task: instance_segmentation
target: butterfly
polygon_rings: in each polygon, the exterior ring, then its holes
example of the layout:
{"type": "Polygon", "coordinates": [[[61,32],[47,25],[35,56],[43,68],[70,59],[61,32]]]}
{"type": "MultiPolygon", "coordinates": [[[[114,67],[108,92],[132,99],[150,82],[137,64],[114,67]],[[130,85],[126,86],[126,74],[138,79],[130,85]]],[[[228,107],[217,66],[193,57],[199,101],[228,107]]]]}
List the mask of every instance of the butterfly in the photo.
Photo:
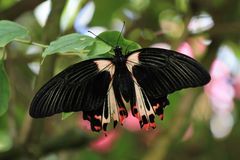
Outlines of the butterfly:
{"type": "Polygon", "coordinates": [[[139,124],[143,129],[156,128],[155,120],[155,116],[159,116],[162,120],[164,116],[164,109],[169,103],[167,96],[175,91],[185,88],[202,86],[208,83],[211,79],[209,73],[194,59],[175,51],[157,48],[143,48],[124,54],[120,45],[116,45],[113,49],[115,55],[110,58],[96,58],[83,61],[72,65],[61,72],[48,81],[36,94],[33,99],[30,107],[29,114],[34,118],[41,118],[51,116],[58,113],[65,112],[75,112],[82,111],[84,120],[90,121],[92,131],[106,131],[108,124],[113,120],[114,129],[119,121],[122,125],[124,120],[128,115],[126,107],[126,103],[130,105],[131,114],[139,120],[139,124]]]}

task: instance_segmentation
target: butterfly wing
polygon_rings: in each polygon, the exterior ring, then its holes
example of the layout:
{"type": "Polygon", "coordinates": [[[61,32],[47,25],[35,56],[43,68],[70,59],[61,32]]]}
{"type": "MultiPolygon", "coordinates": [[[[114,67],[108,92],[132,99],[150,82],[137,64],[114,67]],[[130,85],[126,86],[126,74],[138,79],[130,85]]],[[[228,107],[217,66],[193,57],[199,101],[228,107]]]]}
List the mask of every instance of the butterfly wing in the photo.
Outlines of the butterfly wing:
{"type": "Polygon", "coordinates": [[[160,49],[156,48],[144,48],[139,50],[138,50],[131,53],[126,56],[127,60],[126,64],[128,68],[128,70],[132,73],[132,77],[135,83],[136,98],[137,100],[135,106],[131,106],[132,108],[132,114],[139,119],[140,124],[142,128],[148,129],[150,127],[155,128],[156,126],[154,119],[155,115],[158,115],[162,120],[164,116],[164,109],[169,103],[167,96],[168,94],[173,92],[184,88],[202,86],[210,81],[210,76],[206,70],[195,60],[189,57],[171,50],[160,49]]]}
{"type": "Polygon", "coordinates": [[[81,62],[73,65],[64,70],[47,82],[36,94],[32,101],[30,108],[30,115],[35,118],[39,118],[53,115],[54,114],[62,112],[87,111],[97,110],[101,107],[103,107],[104,99],[107,93],[111,78],[109,70],[112,66],[111,59],[95,59],[81,62]]]}
{"type": "Polygon", "coordinates": [[[210,81],[210,76],[208,72],[195,60],[187,56],[174,51],[170,50],[155,48],[145,48],[133,52],[127,55],[127,63],[132,71],[133,76],[136,78],[137,82],[144,90],[148,96],[156,98],[163,97],[170,93],[184,88],[202,86],[210,81]]]}

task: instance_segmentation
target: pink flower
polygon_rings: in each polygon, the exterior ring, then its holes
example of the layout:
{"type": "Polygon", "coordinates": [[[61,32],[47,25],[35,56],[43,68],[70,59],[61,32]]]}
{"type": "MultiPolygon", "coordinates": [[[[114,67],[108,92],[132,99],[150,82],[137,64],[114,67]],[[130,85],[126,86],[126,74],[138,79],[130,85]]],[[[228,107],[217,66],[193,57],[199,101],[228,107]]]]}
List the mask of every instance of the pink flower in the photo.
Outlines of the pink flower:
{"type": "MultiPolygon", "coordinates": [[[[114,130],[108,131],[104,133],[102,132],[99,133],[103,133],[98,135],[97,139],[93,140],[89,145],[91,149],[97,152],[105,153],[111,150],[112,147],[116,140],[118,139],[119,135],[118,131],[120,131],[116,129],[114,130]]],[[[82,114],[81,116],[79,116],[78,126],[85,132],[90,133],[92,132],[90,124],[91,123],[87,120],[83,120],[82,114]]]]}
{"type": "Polygon", "coordinates": [[[240,75],[238,75],[234,78],[233,83],[233,84],[235,91],[235,97],[238,99],[240,99],[240,75]]]}
{"type": "Polygon", "coordinates": [[[189,38],[188,43],[189,41],[189,45],[192,47],[193,53],[193,55],[197,56],[195,57],[202,56],[205,52],[206,54],[207,45],[211,43],[208,41],[207,40],[204,36],[199,36],[195,37],[189,38]]]}
{"type": "Polygon", "coordinates": [[[90,122],[86,120],[83,120],[82,114],[81,116],[79,116],[78,124],[79,128],[85,132],[90,132],[91,130],[90,122]]]}
{"type": "Polygon", "coordinates": [[[208,84],[206,88],[207,92],[207,93],[210,97],[210,101],[211,99],[214,108],[212,109],[221,110],[232,110],[233,104],[234,93],[234,89],[232,85],[227,82],[227,80],[221,79],[219,80],[212,80],[209,85],[208,84]]]}
{"type": "Polygon", "coordinates": [[[97,152],[104,153],[108,152],[112,149],[113,145],[118,138],[119,136],[119,132],[118,134],[117,130],[113,130],[109,131],[106,135],[103,134],[95,140],[90,143],[90,148],[95,151],[97,152]]]}
{"type": "Polygon", "coordinates": [[[128,117],[123,120],[123,126],[128,130],[132,132],[136,132],[141,130],[140,126],[139,121],[136,117],[133,116],[131,112],[129,112],[128,115],[128,117]]]}
{"type": "Polygon", "coordinates": [[[225,79],[229,78],[230,74],[230,68],[223,62],[221,60],[215,59],[213,62],[213,63],[210,70],[211,78],[214,79],[225,79]]]}
{"type": "Polygon", "coordinates": [[[210,82],[205,88],[205,90],[211,101],[213,105],[213,109],[216,111],[231,111],[233,106],[233,99],[235,94],[234,89],[232,85],[230,79],[231,81],[230,69],[221,61],[217,59],[213,62],[213,63],[210,70],[211,78],[212,78],[210,82]]]}
{"type": "Polygon", "coordinates": [[[177,51],[190,57],[194,58],[192,47],[190,46],[188,42],[184,42],[182,43],[181,43],[177,50],[177,51]]]}

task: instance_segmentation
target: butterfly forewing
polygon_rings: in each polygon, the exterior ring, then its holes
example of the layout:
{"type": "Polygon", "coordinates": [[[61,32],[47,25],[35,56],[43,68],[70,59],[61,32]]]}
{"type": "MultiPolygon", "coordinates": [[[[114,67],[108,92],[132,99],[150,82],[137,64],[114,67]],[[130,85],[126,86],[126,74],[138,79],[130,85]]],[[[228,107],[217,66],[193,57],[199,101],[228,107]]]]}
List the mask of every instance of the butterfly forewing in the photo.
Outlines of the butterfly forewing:
{"type": "Polygon", "coordinates": [[[37,93],[33,99],[30,108],[30,115],[35,118],[50,116],[54,114],[62,112],[83,111],[88,111],[97,110],[102,107],[103,107],[104,99],[106,96],[111,79],[111,75],[110,71],[112,66],[111,59],[94,59],[81,62],[73,65],[64,70],[54,77],[43,86],[37,93]]]}
{"type": "Polygon", "coordinates": [[[210,81],[210,77],[207,71],[195,60],[189,57],[174,51],[162,49],[154,48],[144,48],[130,53],[127,57],[127,62],[131,69],[133,75],[136,79],[138,83],[146,92],[147,96],[156,98],[163,97],[170,93],[184,88],[202,86],[210,81]]]}

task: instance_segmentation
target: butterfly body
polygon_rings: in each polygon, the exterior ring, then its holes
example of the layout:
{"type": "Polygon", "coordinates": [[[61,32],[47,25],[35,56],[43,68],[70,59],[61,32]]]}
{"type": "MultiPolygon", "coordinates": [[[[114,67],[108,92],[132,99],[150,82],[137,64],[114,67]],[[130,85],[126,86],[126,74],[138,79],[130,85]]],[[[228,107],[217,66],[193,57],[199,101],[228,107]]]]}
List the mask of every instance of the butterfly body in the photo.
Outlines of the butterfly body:
{"type": "Polygon", "coordinates": [[[88,60],[72,65],[54,77],[39,90],[33,99],[30,109],[30,115],[35,118],[50,116],[57,113],[64,112],[72,112],[83,111],[83,118],[91,122],[91,127],[93,131],[107,130],[107,124],[114,120],[114,128],[119,121],[121,125],[128,114],[126,103],[129,103],[131,112],[135,117],[139,119],[139,123],[141,127],[146,129],[156,127],[154,120],[156,115],[163,119],[163,111],[165,106],[169,104],[167,97],[170,93],[184,88],[202,86],[210,81],[210,77],[207,71],[195,60],[189,57],[174,51],[156,48],[145,48],[130,52],[125,55],[122,54],[122,47],[116,46],[113,50],[115,54],[112,58],[103,58],[88,60]]]}

